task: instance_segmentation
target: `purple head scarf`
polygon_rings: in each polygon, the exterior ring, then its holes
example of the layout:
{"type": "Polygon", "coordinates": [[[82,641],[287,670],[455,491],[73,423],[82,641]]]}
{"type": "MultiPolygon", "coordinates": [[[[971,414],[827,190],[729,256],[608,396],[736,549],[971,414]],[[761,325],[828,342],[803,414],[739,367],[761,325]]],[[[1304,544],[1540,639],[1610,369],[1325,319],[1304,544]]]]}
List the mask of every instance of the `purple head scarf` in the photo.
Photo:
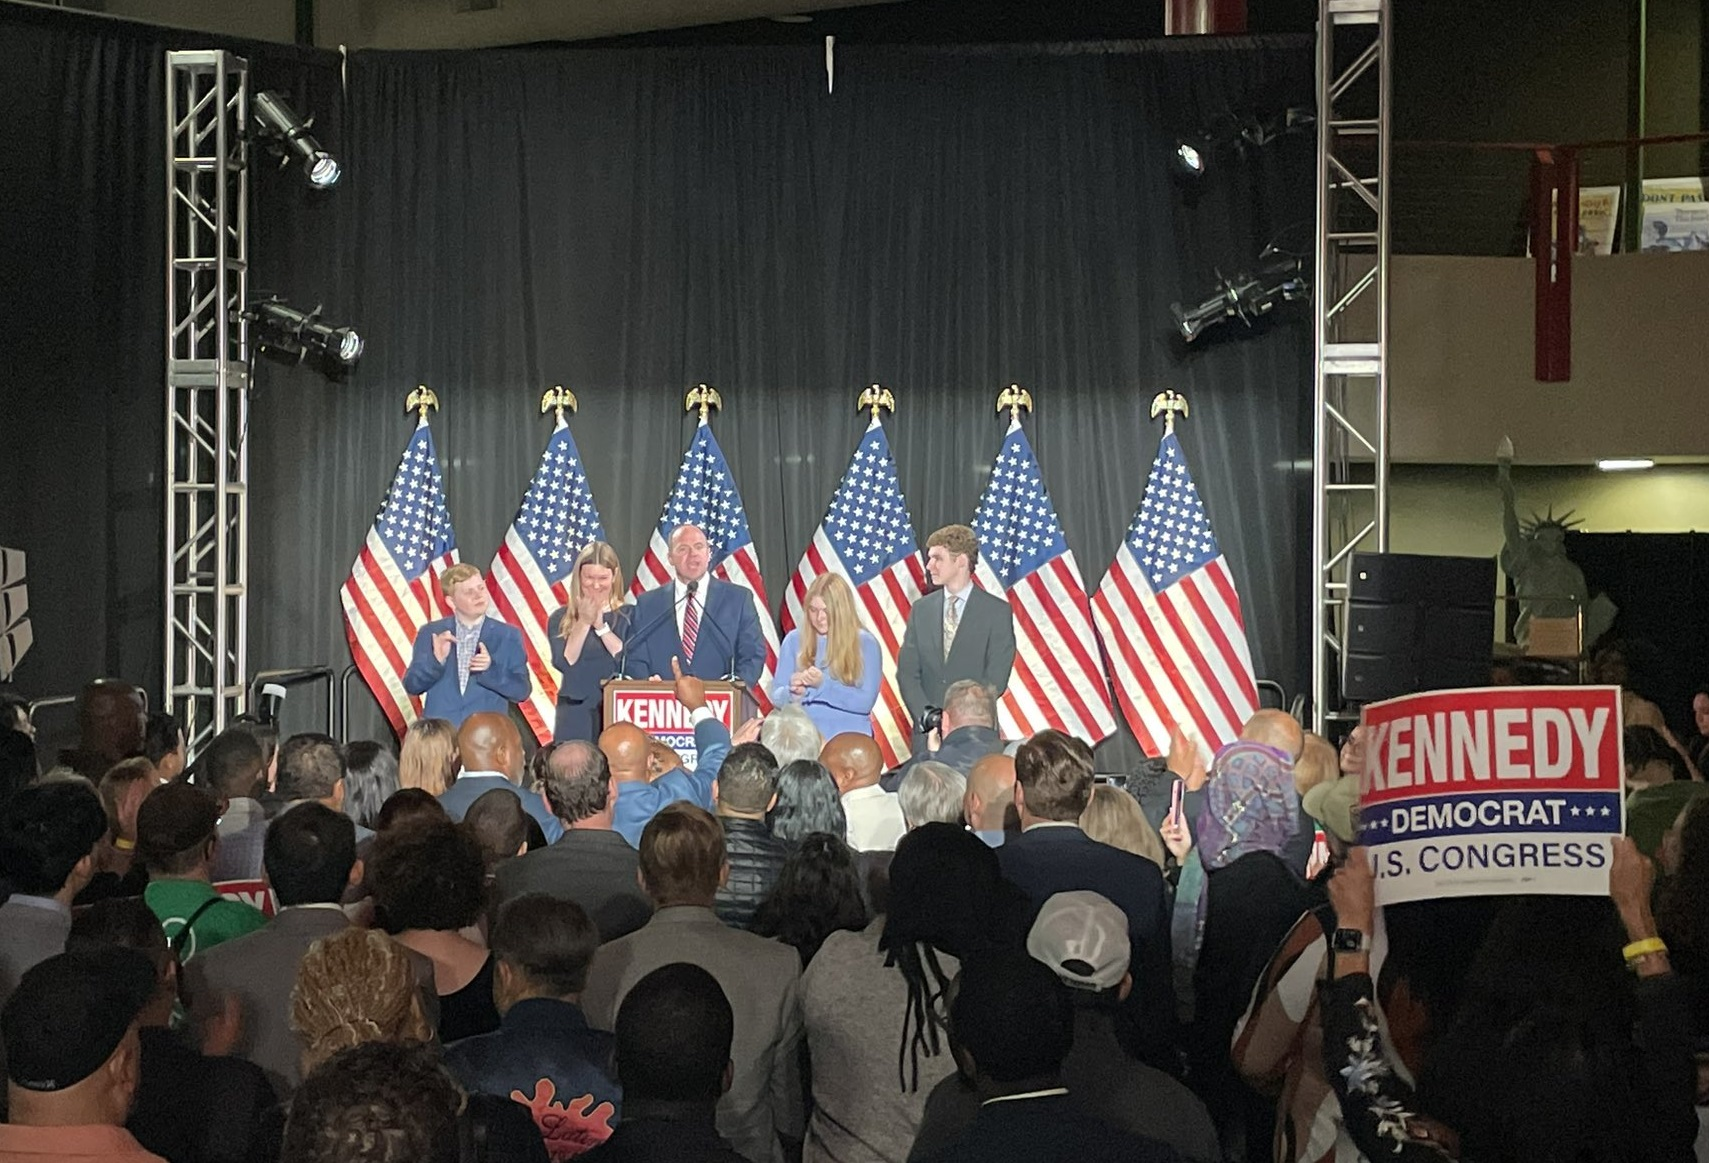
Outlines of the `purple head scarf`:
{"type": "Polygon", "coordinates": [[[1217,870],[1252,852],[1278,853],[1299,827],[1299,798],[1293,781],[1291,756],[1262,744],[1241,741],[1224,748],[1215,759],[1195,842],[1206,870],[1217,870]]]}

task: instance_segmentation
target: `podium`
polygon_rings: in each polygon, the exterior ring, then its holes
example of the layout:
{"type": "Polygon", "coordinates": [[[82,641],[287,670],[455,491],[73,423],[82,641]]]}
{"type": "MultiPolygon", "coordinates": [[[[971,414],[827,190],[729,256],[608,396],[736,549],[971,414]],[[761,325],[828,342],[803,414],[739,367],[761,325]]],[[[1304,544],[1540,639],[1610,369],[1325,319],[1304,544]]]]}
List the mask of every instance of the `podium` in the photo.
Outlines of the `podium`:
{"type": "MultiPolygon", "coordinates": [[[[676,698],[672,681],[614,678],[605,683],[603,689],[603,724],[631,723],[649,736],[669,746],[681,756],[685,766],[692,771],[697,764],[698,756],[690,713],[676,698]]],[[[707,680],[703,682],[708,706],[715,718],[731,730],[757,713],[756,704],[745,683],[739,681],[707,680]]]]}

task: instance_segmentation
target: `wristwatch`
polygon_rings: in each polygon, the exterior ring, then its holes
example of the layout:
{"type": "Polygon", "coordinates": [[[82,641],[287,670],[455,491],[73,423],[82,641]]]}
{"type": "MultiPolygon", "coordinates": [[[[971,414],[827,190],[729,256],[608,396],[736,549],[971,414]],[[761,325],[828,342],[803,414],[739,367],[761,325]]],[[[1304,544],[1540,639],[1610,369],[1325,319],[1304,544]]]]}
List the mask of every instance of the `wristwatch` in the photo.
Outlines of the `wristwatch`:
{"type": "Polygon", "coordinates": [[[1370,937],[1362,930],[1347,928],[1336,928],[1331,937],[1332,950],[1338,954],[1352,954],[1370,952],[1370,937]]]}
{"type": "Polygon", "coordinates": [[[595,636],[603,638],[611,634],[612,630],[608,625],[602,623],[594,627],[595,636]]]}

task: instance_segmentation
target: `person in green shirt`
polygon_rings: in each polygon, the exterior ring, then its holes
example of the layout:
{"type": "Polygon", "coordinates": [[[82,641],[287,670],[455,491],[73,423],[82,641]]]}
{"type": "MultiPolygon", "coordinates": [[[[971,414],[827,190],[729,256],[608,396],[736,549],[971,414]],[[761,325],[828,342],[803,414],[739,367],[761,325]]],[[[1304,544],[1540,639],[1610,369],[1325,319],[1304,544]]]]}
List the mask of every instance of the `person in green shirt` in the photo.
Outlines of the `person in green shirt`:
{"type": "Polygon", "coordinates": [[[158,919],[181,965],[213,946],[265,927],[266,916],[251,905],[221,897],[211,882],[210,870],[218,844],[219,802],[201,788],[176,781],[158,787],[145,798],[137,814],[137,854],[150,872],[144,899],[158,919]]]}

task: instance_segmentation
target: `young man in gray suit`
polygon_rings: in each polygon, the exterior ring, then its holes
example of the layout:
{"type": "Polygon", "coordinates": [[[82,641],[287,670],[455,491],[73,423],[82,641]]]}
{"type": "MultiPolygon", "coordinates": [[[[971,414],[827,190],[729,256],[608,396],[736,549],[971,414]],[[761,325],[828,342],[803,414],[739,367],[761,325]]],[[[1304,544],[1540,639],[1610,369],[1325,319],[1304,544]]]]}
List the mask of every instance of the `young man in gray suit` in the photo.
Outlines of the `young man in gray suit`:
{"type": "MultiPolygon", "coordinates": [[[[927,707],[943,708],[947,687],[960,680],[976,680],[1000,698],[1009,683],[1015,652],[1012,612],[1007,602],[973,585],[972,573],[979,546],[971,527],[957,524],[940,528],[927,538],[926,568],[937,589],[913,603],[898,660],[897,674],[904,703],[916,726],[927,707]]],[[[916,728],[913,744],[917,753],[926,742],[925,734],[916,728]]]]}

